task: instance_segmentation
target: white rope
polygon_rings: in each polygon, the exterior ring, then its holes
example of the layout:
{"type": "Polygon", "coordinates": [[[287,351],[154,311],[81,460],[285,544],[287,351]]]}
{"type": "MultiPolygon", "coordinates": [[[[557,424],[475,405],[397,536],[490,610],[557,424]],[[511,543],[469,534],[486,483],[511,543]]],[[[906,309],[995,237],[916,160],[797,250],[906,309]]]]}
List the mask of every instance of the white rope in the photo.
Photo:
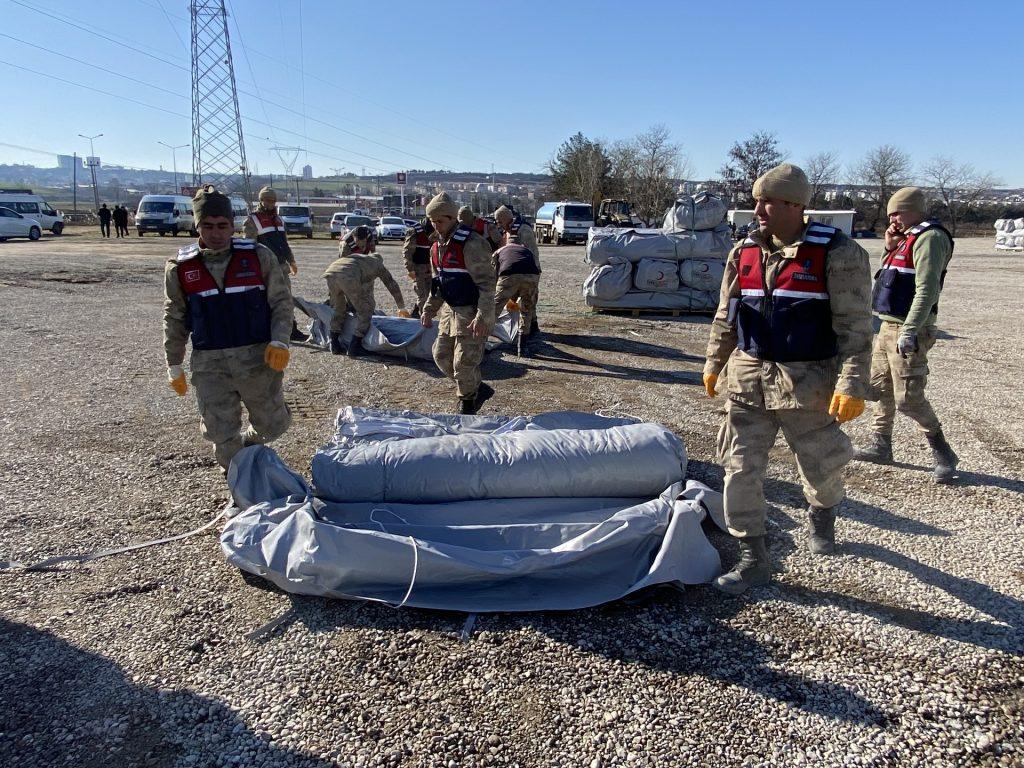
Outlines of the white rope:
{"type": "MultiPolygon", "coordinates": [[[[398,609],[404,607],[412,594],[418,573],[419,558],[418,555],[418,547],[416,539],[410,535],[405,535],[412,547],[414,556],[412,573],[409,585],[403,598],[398,604],[392,605],[388,603],[392,607],[398,609]]],[[[384,512],[391,515],[405,525],[409,525],[408,521],[403,518],[389,509],[385,508],[375,508],[371,510],[369,520],[380,528],[381,532],[388,533],[383,524],[374,517],[378,512],[384,512]]]]}
{"type": "Polygon", "coordinates": [[[612,418],[616,415],[632,419],[638,422],[642,422],[643,420],[629,413],[618,409],[622,404],[620,401],[608,407],[595,410],[595,415],[605,418],[612,418]]]}

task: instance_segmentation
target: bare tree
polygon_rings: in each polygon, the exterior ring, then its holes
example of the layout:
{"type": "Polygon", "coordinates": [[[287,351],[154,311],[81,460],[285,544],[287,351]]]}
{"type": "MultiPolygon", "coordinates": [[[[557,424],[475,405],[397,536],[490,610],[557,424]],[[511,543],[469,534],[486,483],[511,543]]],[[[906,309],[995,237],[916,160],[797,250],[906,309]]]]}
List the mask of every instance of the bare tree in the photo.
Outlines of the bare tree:
{"type": "Polygon", "coordinates": [[[742,142],[737,142],[730,148],[726,163],[719,171],[723,183],[730,194],[734,203],[745,202],[752,205],[751,189],[755,180],[760,176],[783,161],[786,155],[779,149],[777,136],[770,132],[760,131],[742,142]]]}
{"type": "Polygon", "coordinates": [[[967,209],[988,193],[1000,182],[990,173],[978,173],[971,164],[957,164],[951,157],[939,155],[932,158],[921,170],[922,181],[937,192],[947,213],[950,223],[950,232],[955,238],[958,224],[967,209]]]}
{"type": "Polygon", "coordinates": [[[630,140],[616,143],[611,150],[613,170],[612,175],[618,181],[622,192],[632,204],[633,210],[640,218],[649,221],[661,216],[675,198],[676,180],[684,177],[692,170],[679,145],[672,142],[669,129],[663,125],[655,125],[630,140]]]}
{"type": "Polygon", "coordinates": [[[840,167],[837,153],[832,151],[824,151],[811,155],[806,162],[805,170],[811,189],[810,206],[813,208],[823,203],[823,193],[826,186],[834,185],[837,181],[840,167]]]}
{"type": "Polygon", "coordinates": [[[891,145],[883,145],[868,151],[859,163],[851,168],[851,176],[866,188],[867,194],[868,209],[865,213],[865,218],[870,217],[869,229],[874,229],[884,210],[890,196],[897,189],[911,183],[911,160],[909,154],[891,145]]]}

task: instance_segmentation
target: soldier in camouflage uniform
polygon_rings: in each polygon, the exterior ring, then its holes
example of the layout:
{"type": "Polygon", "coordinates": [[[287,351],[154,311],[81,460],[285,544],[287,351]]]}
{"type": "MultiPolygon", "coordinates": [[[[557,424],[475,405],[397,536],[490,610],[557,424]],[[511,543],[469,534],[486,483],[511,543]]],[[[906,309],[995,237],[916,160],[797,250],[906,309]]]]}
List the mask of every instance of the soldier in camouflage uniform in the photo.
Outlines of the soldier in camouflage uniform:
{"type": "Polygon", "coordinates": [[[808,507],[809,543],[812,553],[825,554],[833,552],[835,511],[844,496],[841,471],[852,455],[851,443],[838,424],[860,416],[869,390],[870,335],[870,273],[867,253],[838,229],[814,223],[804,225],[803,212],[811,196],[806,176],[800,168],[784,162],[758,179],[753,187],[759,228],[730,252],[723,279],[720,300],[707,349],[704,382],[708,396],[714,397],[719,376],[728,363],[726,416],[718,440],[720,459],[726,471],[724,494],[725,516],[730,532],[739,539],[741,558],[734,570],[718,578],[714,586],[732,595],[771,580],[765,536],[765,500],[762,488],[770,451],[780,428],[794,454],[808,507]]]}
{"type": "MultiPolygon", "coordinates": [[[[502,244],[519,244],[524,246],[534,254],[538,276],[541,272],[540,263],[540,251],[534,230],[519,214],[503,204],[495,211],[494,217],[504,236],[502,244]]],[[[536,307],[539,300],[539,278],[537,294],[531,296],[534,310],[529,322],[526,338],[531,340],[540,334],[536,311],[536,307]]]]}
{"type": "Polygon", "coordinates": [[[467,204],[459,209],[458,216],[459,222],[485,238],[493,251],[502,245],[504,240],[504,233],[496,224],[482,217],[477,216],[467,204]]]}
{"type": "Polygon", "coordinates": [[[216,459],[226,471],[233,456],[246,445],[270,442],[285,433],[292,419],[283,395],[283,372],[289,361],[288,343],[293,307],[287,278],[278,265],[277,257],[268,248],[252,241],[232,238],[234,227],[231,199],[208,186],[198,192],[193,204],[200,240],[183,248],[166,264],[163,334],[169,386],[181,397],[188,389],[182,365],[187,343],[191,337],[192,349],[190,365],[200,413],[202,436],[215,444],[216,459]],[[241,404],[248,410],[250,425],[244,434],[241,430],[241,404]]]}
{"type": "Polygon", "coordinates": [[[330,330],[330,346],[333,354],[341,354],[346,351],[341,339],[349,305],[355,310],[356,324],[353,337],[347,348],[348,355],[352,357],[366,354],[362,341],[371,324],[371,318],[375,309],[374,281],[379,278],[392,295],[399,309],[399,316],[409,317],[400,288],[379,254],[368,252],[372,245],[372,236],[368,227],[362,226],[356,228],[342,244],[342,255],[328,266],[323,275],[327,282],[333,313],[330,330]]]}
{"type": "Polygon", "coordinates": [[[930,445],[935,463],[933,481],[948,484],[955,476],[958,458],[946,440],[940,422],[924,393],[929,372],[927,356],[935,341],[939,298],[954,245],[952,236],[940,223],[927,217],[927,202],[922,189],[907,186],[893,194],[886,207],[890,223],[885,234],[886,246],[880,269],[876,275],[872,299],[872,309],[881,321],[872,356],[871,381],[875,403],[871,440],[867,447],[855,449],[854,459],[884,464],[892,462],[892,433],[897,410],[913,420],[930,445]]]}
{"type": "MultiPolygon", "coordinates": [[[[289,279],[297,274],[298,268],[288,240],[283,220],[277,215],[277,193],[272,187],[264,186],[258,193],[259,204],[256,211],[247,217],[243,226],[243,234],[245,238],[255,240],[259,243],[268,247],[275,255],[282,270],[289,279]]],[[[307,335],[299,330],[293,319],[290,341],[304,342],[308,340],[307,335]]]]}
{"type": "Polygon", "coordinates": [[[430,328],[434,317],[440,310],[438,336],[433,349],[433,356],[440,370],[455,381],[459,399],[459,413],[475,414],[484,401],[493,394],[493,390],[481,381],[480,367],[485,350],[485,343],[495,320],[493,301],[496,279],[491,257],[491,250],[485,239],[457,221],[458,207],[447,194],[441,193],[432,199],[426,210],[438,238],[431,247],[432,294],[421,316],[421,325],[430,328]]]}
{"type": "Polygon", "coordinates": [[[412,313],[412,317],[419,317],[430,296],[431,277],[430,262],[430,249],[434,236],[434,229],[428,218],[424,217],[416,226],[407,229],[403,249],[403,258],[408,277],[413,283],[417,300],[416,305],[412,313]]]}

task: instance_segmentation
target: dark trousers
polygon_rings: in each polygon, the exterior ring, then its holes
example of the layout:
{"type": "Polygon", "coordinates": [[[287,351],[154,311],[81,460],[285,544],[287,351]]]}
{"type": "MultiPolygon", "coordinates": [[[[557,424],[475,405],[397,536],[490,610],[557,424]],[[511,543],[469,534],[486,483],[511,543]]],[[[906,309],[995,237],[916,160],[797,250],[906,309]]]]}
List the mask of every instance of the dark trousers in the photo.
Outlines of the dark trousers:
{"type": "Polygon", "coordinates": [[[110,237],[110,221],[100,221],[101,233],[102,236],[108,238],[110,237]]]}

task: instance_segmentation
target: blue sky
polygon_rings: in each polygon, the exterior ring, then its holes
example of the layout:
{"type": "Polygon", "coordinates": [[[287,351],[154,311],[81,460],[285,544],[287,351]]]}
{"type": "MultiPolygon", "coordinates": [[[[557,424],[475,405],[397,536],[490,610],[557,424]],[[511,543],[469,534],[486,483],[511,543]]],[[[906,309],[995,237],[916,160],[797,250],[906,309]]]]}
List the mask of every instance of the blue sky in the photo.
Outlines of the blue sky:
{"type": "MultiPolygon", "coordinates": [[[[283,170],[273,144],[303,146],[316,175],[340,169],[386,174],[405,167],[538,172],[560,143],[575,132],[610,140],[626,138],[659,123],[668,126],[699,179],[716,175],[732,142],[759,130],[775,131],[790,160],[799,163],[816,151],[836,151],[846,167],[876,145],[891,143],[909,152],[917,166],[940,153],[994,173],[1007,185],[1024,186],[1024,153],[1020,152],[1024,105],[1020,87],[1024,4],[1017,2],[709,2],[405,2],[373,3],[312,0],[229,0],[230,28],[249,164],[263,173],[283,170]]],[[[184,0],[122,0],[113,4],[45,0],[0,0],[0,69],[4,82],[0,129],[0,161],[54,166],[53,153],[88,152],[88,143],[76,134],[98,134],[95,151],[106,162],[143,167],[171,166],[170,151],[156,143],[187,144],[191,137],[188,3],[184,0]]],[[[189,171],[190,151],[178,150],[178,171],[189,171]]]]}

